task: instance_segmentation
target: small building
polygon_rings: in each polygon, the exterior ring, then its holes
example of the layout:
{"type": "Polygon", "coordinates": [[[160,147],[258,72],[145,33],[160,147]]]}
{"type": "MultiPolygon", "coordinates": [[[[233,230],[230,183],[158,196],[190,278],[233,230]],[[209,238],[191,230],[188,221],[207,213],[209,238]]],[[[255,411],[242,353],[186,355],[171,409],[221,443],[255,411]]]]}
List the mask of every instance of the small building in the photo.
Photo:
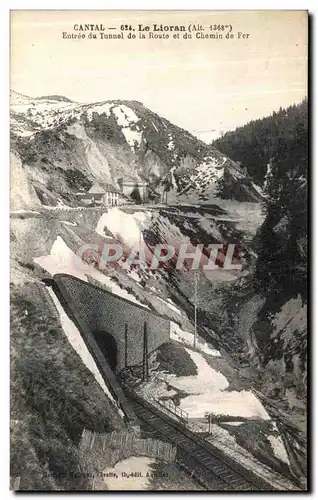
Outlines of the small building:
{"type": "Polygon", "coordinates": [[[121,192],[116,188],[110,184],[106,183],[107,184],[102,184],[104,191],[103,203],[107,206],[117,206],[120,202],[121,196],[121,192]]]}
{"type": "Polygon", "coordinates": [[[77,195],[78,198],[84,205],[91,206],[97,205],[114,206],[118,205],[122,200],[122,196],[121,192],[110,184],[106,183],[95,183],[89,190],[88,192],[84,193],[79,192],[77,195]]]}
{"type": "Polygon", "coordinates": [[[126,180],[119,178],[118,183],[124,196],[125,196],[135,201],[135,203],[146,203],[148,200],[148,184],[146,181],[126,180]]]}
{"type": "Polygon", "coordinates": [[[93,203],[97,205],[99,205],[103,204],[105,193],[105,191],[103,187],[99,184],[95,183],[89,190],[87,194],[92,196],[93,198],[93,203]]]}

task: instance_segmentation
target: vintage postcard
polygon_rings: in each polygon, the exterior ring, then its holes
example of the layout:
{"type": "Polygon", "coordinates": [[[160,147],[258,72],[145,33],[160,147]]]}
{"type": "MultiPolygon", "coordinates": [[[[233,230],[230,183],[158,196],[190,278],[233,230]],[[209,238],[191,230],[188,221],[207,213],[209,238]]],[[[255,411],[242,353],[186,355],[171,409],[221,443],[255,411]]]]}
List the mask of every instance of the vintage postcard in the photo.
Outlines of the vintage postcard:
{"type": "Polygon", "coordinates": [[[11,452],[10,489],[24,491],[267,491],[307,491],[307,219],[308,111],[307,93],[308,11],[36,11],[11,10],[10,120],[11,364],[11,452]]]}

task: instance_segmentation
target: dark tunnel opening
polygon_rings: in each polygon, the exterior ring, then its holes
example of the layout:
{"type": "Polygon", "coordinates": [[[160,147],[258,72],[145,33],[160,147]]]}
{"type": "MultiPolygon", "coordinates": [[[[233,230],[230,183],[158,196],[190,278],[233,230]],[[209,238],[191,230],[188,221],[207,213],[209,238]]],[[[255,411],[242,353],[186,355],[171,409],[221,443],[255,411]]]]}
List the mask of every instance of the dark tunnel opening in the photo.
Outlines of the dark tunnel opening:
{"type": "Polygon", "coordinates": [[[103,330],[96,330],[92,332],[92,333],[96,342],[98,345],[102,353],[105,357],[109,364],[111,368],[115,373],[117,364],[117,346],[116,341],[112,335],[107,332],[103,330]]]}

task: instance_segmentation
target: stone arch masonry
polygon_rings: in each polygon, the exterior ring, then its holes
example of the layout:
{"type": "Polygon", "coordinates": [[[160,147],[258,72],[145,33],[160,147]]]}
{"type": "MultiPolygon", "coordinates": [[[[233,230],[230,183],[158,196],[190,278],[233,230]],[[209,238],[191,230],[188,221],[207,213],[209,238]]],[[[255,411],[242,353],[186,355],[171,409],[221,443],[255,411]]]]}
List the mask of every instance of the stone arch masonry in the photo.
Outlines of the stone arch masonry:
{"type": "Polygon", "coordinates": [[[117,372],[125,367],[125,325],[128,324],[127,341],[127,366],[134,366],[143,362],[144,333],[143,332],[144,322],[147,322],[148,338],[148,355],[164,343],[170,340],[170,321],[140,306],[113,294],[97,286],[86,282],[67,274],[55,274],[50,282],[55,292],[69,317],[73,320],[79,329],[88,349],[93,357],[107,386],[124,412],[126,417],[131,424],[136,425],[136,418],[130,404],[129,404],[119,383],[108,362],[102,353],[92,333],[96,330],[103,330],[112,335],[117,344],[117,372]]]}
{"type": "Polygon", "coordinates": [[[56,274],[53,278],[65,299],[70,300],[76,308],[81,319],[91,331],[105,331],[113,336],[117,344],[117,373],[125,367],[125,325],[128,324],[127,341],[127,366],[134,366],[143,362],[144,329],[144,323],[147,322],[147,332],[148,354],[170,340],[170,321],[151,311],[92,284],[83,281],[70,275],[62,274],[56,274]]]}

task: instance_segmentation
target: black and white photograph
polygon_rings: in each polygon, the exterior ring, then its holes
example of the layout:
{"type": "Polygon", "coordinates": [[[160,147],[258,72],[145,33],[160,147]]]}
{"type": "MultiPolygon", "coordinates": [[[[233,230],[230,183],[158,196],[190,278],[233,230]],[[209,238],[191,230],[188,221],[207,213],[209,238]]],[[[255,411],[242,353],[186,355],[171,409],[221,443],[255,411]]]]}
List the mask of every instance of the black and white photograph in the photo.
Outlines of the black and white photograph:
{"type": "Polygon", "coordinates": [[[79,491],[308,492],[307,447],[307,367],[308,117],[308,12],[304,10],[135,10],[11,10],[10,19],[10,489],[14,491],[57,492],[79,491]]]}

